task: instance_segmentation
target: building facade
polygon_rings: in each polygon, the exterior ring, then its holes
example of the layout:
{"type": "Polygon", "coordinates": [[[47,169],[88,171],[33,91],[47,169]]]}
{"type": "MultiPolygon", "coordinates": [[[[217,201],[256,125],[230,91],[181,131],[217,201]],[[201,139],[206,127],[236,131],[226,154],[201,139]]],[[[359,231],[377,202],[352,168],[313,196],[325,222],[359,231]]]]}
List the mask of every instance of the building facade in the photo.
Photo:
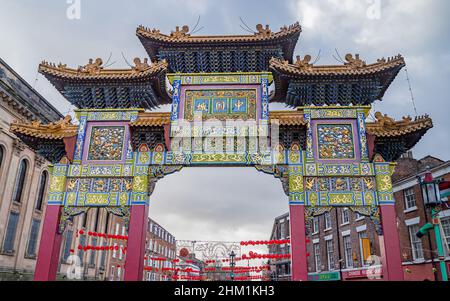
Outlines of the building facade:
{"type": "MultiPolygon", "coordinates": [[[[367,280],[370,267],[377,266],[376,258],[381,256],[378,236],[373,221],[369,218],[354,212],[347,207],[334,208],[330,211],[313,218],[308,233],[307,245],[308,267],[309,279],[313,281],[320,280],[367,280]]],[[[271,268],[271,279],[276,281],[291,280],[290,259],[283,259],[270,262],[271,268]]],[[[290,239],[289,217],[287,213],[276,218],[270,240],[290,239]]],[[[269,254],[287,254],[291,251],[288,243],[283,245],[269,245],[269,254]]]]}
{"type": "MultiPolygon", "coordinates": [[[[127,250],[127,240],[128,232],[123,218],[110,214],[100,207],[74,218],[67,227],[63,234],[63,243],[60,258],[59,279],[67,279],[67,270],[73,268],[73,261],[68,258],[72,255],[77,255],[81,266],[81,278],[85,280],[97,280],[120,281],[124,280],[124,269],[127,250]],[[108,250],[92,250],[92,247],[108,247],[108,250]],[[107,238],[101,236],[107,234],[107,238]]],[[[143,280],[150,281],[163,281],[170,280],[176,252],[176,241],[174,236],[153,220],[148,217],[148,227],[146,236],[145,271],[143,280]]]]}
{"type": "MultiPolygon", "coordinates": [[[[430,211],[425,209],[421,188],[417,177],[423,177],[428,168],[435,179],[441,179],[445,181],[450,181],[450,161],[444,161],[440,159],[428,156],[419,160],[413,158],[412,153],[408,152],[403,157],[399,159],[394,178],[393,188],[396,201],[396,209],[399,222],[398,229],[401,243],[402,257],[406,280],[416,280],[420,281],[427,280],[441,280],[441,276],[438,258],[435,233],[431,231],[422,238],[418,238],[416,234],[421,226],[432,220],[430,211]]],[[[450,255],[449,251],[450,233],[450,208],[442,210],[439,214],[442,227],[442,234],[447,270],[450,270],[450,255]]]]}
{"type": "Polygon", "coordinates": [[[174,235],[169,232],[159,224],[153,220],[149,218],[148,225],[146,245],[146,265],[149,269],[144,274],[144,279],[147,281],[171,281],[175,273],[174,270],[176,266],[176,240],[174,235]]]}
{"type": "MultiPolygon", "coordinates": [[[[286,281],[291,280],[291,264],[289,259],[273,259],[268,261],[270,268],[269,275],[272,280],[279,281],[286,281]]],[[[271,235],[269,240],[282,240],[290,238],[289,219],[289,214],[287,213],[277,217],[276,216],[273,226],[271,235]]],[[[269,245],[269,254],[287,254],[290,252],[290,248],[288,244],[276,245],[269,245]]]]}
{"type": "MultiPolygon", "coordinates": [[[[377,263],[367,259],[373,254],[381,258],[379,238],[372,220],[344,207],[334,209],[330,212],[313,218],[307,244],[308,256],[308,268],[310,280],[367,280],[370,265],[377,263]]],[[[441,280],[435,234],[431,231],[421,239],[415,235],[423,225],[432,220],[430,211],[425,209],[420,185],[417,177],[423,177],[428,168],[436,180],[450,181],[450,161],[446,161],[430,156],[418,160],[413,158],[412,152],[407,152],[397,162],[397,166],[393,178],[393,189],[395,199],[404,275],[405,280],[423,281],[427,280],[432,281],[441,280]]],[[[447,205],[439,214],[442,227],[442,236],[447,270],[450,270],[450,209],[447,205]]],[[[289,215],[285,214],[275,219],[270,239],[289,239],[289,215]]],[[[290,261],[286,260],[282,262],[271,262],[271,280],[290,280],[290,261]]],[[[289,246],[277,245],[271,245],[268,250],[272,254],[283,254],[289,251],[289,246]]]]}
{"type": "Polygon", "coordinates": [[[49,180],[48,161],[22,142],[15,134],[10,131],[10,126],[12,122],[19,120],[23,122],[40,122],[47,123],[54,122],[63,117],[50,103],[35,90],[9,66],[0,58],[0,280],[32,279],[40,238],[43,218],[45,213],[49,180]]]}

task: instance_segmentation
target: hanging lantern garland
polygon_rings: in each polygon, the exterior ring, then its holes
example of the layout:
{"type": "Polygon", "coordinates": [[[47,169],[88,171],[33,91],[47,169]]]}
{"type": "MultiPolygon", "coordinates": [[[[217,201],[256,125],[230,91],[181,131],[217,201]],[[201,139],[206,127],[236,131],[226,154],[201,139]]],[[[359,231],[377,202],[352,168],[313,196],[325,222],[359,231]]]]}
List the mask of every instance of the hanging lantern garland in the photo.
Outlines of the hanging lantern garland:
{"type": "Polygon", "coordinates": [[[241,246],[245,246],[264,245],[277,245],[286,244],[290,244],[290,239],[286,239],[282,240],[259,240],[255,241],[251,240],[247,241],[241,241],[240,244],[241,246]]]}
{"type": "Polygon", "coordinates": [[[82,229],[78,231],[78,234],[81,235],[87,234],[89,236],[94,237],[98,237],[107,239],[122,240],[128,240],[128,236],[126,235],[118,235],[103,233],[96,232],[90,231],[87,232],[82,229]]]}
{"type": "Polygon", "coordinates": [[[255,252],[250,251],[248,255],[244,254],[243,256],[242,254],[242,259],[246,260],[249,259],[290,259],[292,255],[288,254],[259,254],[255,252]]]}

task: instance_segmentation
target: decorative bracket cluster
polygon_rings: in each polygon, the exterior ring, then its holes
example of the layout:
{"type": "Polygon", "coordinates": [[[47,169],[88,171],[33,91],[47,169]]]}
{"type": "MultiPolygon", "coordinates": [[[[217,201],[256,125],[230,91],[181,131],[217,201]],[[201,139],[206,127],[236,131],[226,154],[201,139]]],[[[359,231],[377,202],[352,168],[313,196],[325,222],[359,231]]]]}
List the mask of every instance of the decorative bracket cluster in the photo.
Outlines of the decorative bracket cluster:
{"type": "Polygon", "coordinates": [[[86,214],[91,207],[71,207],[65,206],[67,207],[62,207],[61,210],[62,210],[60,219],[58,233],[61,234],[63,233],[71,217],[74,217],[84,213],[86,214]]]}
{"type": "Polygon", "coordinates": [[[150,166],[149,169],[148,194],[150,196],[153,192],[155,188],[156,184],[157,181],[167,175],[170,174],[177,172],[181,170],[183,166],[181,165],[159,165],[157,166],[150,166]]]}
{"type": "Polygon", "coordinates": [[[264,173],[273,175],[276,178],[280,179],[284,192],[288,197],[289,195],[289,179],[288,166],[286,165],[255,165],[255,168],[259,171],[264,173]]]}

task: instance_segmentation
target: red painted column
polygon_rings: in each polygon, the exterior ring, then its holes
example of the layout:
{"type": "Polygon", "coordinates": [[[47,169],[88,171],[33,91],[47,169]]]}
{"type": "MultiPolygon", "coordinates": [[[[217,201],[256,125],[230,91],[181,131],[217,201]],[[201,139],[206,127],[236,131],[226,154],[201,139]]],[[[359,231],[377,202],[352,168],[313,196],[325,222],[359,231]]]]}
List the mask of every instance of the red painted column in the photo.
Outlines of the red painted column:
{"type": "Polygon", "coordinates": [[[381,217],[381,221],[383,229],[383,236],[380,236],[380,247],[382,255],[383,271],[383,279],[391,281],[404,281],[404,274],[402,266],[401,251],[397,225],[397,217],[395,207],[394,205],[380,205],[381,217]]]}
{"type": "Polygon", "coordinates": [[[46,210],[45,217],[41,236],[38,255],[35,269],[34,280],[37,281],[52,281],[56,280],[57,271],[61,245],[62,236],[58,231],[61,212],[61,207],[56,205],[47,205],[46,210]]]}
{"type": "Polygon", "coordinates": [[[308,277],[306,242],[305,215],[305,207],[302,205],[296,205],[293,204],[289,205],[290,219],[291,260],[291,269],[292,281],[307,281],[308,277]]]}
{"type": "Polygon", "coordinates": [[[148,205],[132,205],[128,230],[128,239],[124,279],[126,281],[142,281],[143,279],[144,260],[148,215],[148,205]]]}

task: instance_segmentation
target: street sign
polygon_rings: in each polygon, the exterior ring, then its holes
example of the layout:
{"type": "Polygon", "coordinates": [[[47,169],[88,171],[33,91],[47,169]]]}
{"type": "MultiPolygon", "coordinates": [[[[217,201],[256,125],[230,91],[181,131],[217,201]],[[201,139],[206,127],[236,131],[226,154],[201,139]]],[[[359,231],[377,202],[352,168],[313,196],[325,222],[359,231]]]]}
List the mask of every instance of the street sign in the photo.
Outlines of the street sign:
{"type": "Polygon", "coordinates": [[[308,281],[338,281],[341,279],[340,276],[339,272],[328,272],[330,273],[325,273],[309,274],[308,277],[308,281]]]}

